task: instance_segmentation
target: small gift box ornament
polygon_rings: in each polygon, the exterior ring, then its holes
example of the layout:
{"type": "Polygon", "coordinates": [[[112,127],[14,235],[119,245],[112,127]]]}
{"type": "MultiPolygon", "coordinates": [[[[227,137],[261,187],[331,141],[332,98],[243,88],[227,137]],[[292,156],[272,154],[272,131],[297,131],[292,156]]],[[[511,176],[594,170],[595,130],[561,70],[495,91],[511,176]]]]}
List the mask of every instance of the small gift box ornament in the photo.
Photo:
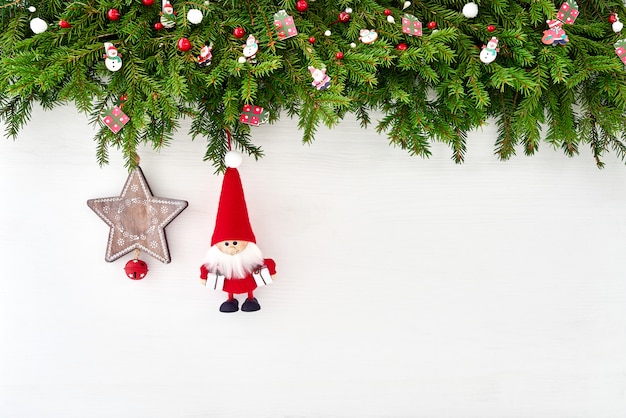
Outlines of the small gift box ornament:
{"type": "Polygon", "coordinates": [[[287,14],[285,10],[281,10],[274,15],[274,24],[276,28],[278,37],[282,40],[290,38],[297,35],[298,32],[293,19],[290,15],[287,14]]]}
{"type": "Polygon", "coordinates": [[[422,23],[414,16],[410,14],[405,14],[402,20],[402,32],[411,36],[422,36],[422,23]]]}
{"type": "Polygon", "coordinates": [[[265,110],[262,107],[249,104],[245,104],[243,108],[240,117],[240,122],[246,124],[254,126],[258,126],[268,121],[269,117],[269,112],[265,110]]]}
{"type": "Polygon", "coordinates": [[[617,55],[622,61],[625,65],[626,63],[626,39],[621,39],[614,44],[615,51],[617,55]]]}
{"type": "Polygon", "coordinates": [[[126,99],[121,99],[119,104],[107,110],[102,117],[102,121],[113,133],[117,134],[124,126],[131,119],[122,111],[123,101],[126,99]]]}

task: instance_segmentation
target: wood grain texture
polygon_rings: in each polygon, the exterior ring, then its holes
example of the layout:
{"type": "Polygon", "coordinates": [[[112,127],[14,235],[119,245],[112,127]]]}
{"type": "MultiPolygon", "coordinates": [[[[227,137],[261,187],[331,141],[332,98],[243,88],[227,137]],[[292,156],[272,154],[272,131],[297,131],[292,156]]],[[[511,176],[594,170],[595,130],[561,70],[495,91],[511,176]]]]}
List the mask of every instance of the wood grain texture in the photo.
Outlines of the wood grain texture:
{"type": "Polygon", "coordinates": [[[110,228],[105,258],[106,262],[111,262],[136,249],[143,251],[153,257],[164,263],[169,263],[171,260],[164,228],[177,217],[189,205],[186,201],[153,196],[141,168],[137,167],[129,175],[120,195],[116,197],[99,198],[87,200],[87,204],[110,228]]]}
{"type": "Polygon", "coordinates": [[[414,158],[388,144],[386,139],[348,119],[333,131],[321,129],[316,143],[301,145],[295,122],[287,120],[253,129],[252,137],[266,151],[263,160],[246,158],[239,169],[258,246],[277,263],[276,282],[257,290],[261,312],[226,315],[217,311],[225,295],[202,287],[198,272],[213,231],[222,178],[203,159],[205,142],[179,134],[171,146],[158,152],[146,147],[140,150],[142,165],[157,196],[175,196],[190,204],[167,230],[172,263],[151,265],[149,277],[137,282],[123,276],[124,259],[109,263],[102,261],[103,226],[84,202],[93,196],[111,196],[111,188],[127,179],[122,160],[112,149],[110,166],[99,168],[87,121],[69,108],[53,112],[36,111],[38,125],[30,125],[17,141],[0,141],[0,384],[0,417],[47,417],[82,418],[261,417],[336,418],[340,417],[517,418],[626,418],[626,260],[623,255],[626,242],[626,167],[608,157],[605,170],[595,169],[592,155],[583,149],[580,157],[569,159],[546,147],[533,157],[517,156],[505,164],[492,156],[495,126],[470,135],[465,165],[454,165],[444,144],[433,144],[431,159],[414,158]],[[76,128],[49,136],[61,121],[76,128]]]}

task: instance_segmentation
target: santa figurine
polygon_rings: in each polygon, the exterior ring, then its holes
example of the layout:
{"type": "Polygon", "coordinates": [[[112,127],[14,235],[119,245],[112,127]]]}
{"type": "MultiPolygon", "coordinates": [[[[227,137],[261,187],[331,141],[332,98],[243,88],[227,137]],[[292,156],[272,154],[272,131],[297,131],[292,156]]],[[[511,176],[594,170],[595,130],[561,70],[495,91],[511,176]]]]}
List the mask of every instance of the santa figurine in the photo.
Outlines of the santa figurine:
{"type": "Polygon", "coordinates": [[[547,20],[546,22],[548,25],[549,29],[543,32],[542,42],[547,45],[565,45],[570,41],[566,33],[562,28],[563,22],[557,19],[552,20],[547,20]]]}
{"type": "Polygon", "coordinates": [[[228,294],[228,299],[220,305],[219,311],[228,313],[239,311],[239,303],[235,296],[237,294],[245,294],[246,298],[241,307],[242,312],[259,311],[260,305],[253,293],[256,288],[273,282],[276,271],[275,262],[271,259],[264,259],[260,250],[256,243],[256,239],[250,224],[240,176],[237,168],[241,162],[241,155],[233,151],[229,151],[226,156],[225,161],[227,168],[224,176],[218,208],[215,227],[211,241],[211,245],[200,268],[200,276],[202,284],[216,290],[222,290],[228,294]]]}

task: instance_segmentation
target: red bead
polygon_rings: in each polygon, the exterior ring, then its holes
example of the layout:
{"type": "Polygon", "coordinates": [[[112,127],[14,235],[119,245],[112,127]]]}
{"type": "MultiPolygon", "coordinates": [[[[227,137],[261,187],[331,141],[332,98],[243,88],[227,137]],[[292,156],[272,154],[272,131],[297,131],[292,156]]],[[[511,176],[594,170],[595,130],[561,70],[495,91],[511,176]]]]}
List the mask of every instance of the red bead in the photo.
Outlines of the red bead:
{"type": "Polygon", "coordinates": [[[396,46],[397,51],[398,50],[403,51],[407,49],[408,48],[407,44],[403,43],[401,43],[396,46]]]}
{"type": "Polygon", "coordinates": [[[490,32],[494,32],[496,29],[494,25],[490,25],[488,26],[487,27],[487,31],[490,32]]]}
{"type": "Polygon", "coordinates": [[[308,42],[312,44],[314,44],[316,42],[316,38],[312,36],[308,38],[308,42]]]}
{"type": "Polygon", "coordinates": [[[146,6],[152,6],[154,4],[154,0],[142,0],[142,3],[146,6]]]}
{"type": "Polygon", "coordinates": [[[340,60],[344,58],[344,53],[341,51],[340,51],[335,54],[336,58],[340,60]]]}
{"type": "Polygon", "coordinates": [[[347,23],[350,19],[350,14],[344,11],[340,13],[338,17],[338,20],[343,23],[347,23]]]}
{"type": "Polygon", "coordinates": [[[161,30],[165,27],[164,26],[161,22],[158,22],[154,24],[154,28],[157,30],[161,30]]]}
{"type": "Polygon", "coordinates": [[[108,19],[112,21],[116,21],[120,19],[121,13],[116,9],[113,8],[108,10],[107,15],[108,19]]]}
{"type": "Polygon", "coordinates": [[[389,9],[385,9],[384,11],[384,15],[386,16],[390,16],[392,13],[393,12],[389,9]]]}
{"type": "Polygon", "coordinates": [[[68,29],[66,28],[71,28],[71,24],[67,21],[65,20],[60,20],[59,22],[59,26],[62,28],[68,29]]]}
{"type": "Polygon", "coordinates": [[[298,0],[295,7],[297,11],[302,12],[304,12],[309,9],[308,8],[309,6],[306,0],[298,0]]]}
{"type": "Polygon", "coordinates": [[[617,17],[615,13],[611,13],[609,16],[608,20],[611,24],[616,22],[617,21],[617,17]]]}
{"type": "Polygon", "coordinates": [[[245,30],[241,27],[237,27],[233,30],[233,34],[236,38],[240,39],[244,37],[245,35],[245,30]]]}
{"type": "Polygon", "coordinates": [[[191,48],[191,44],[188,38],[180,38],[177,43],[177,46],[179,50],[185,52],[190,50],[191,48]]]}
{"type": "Polygon", "coordinates": [[[436,28],[437,27],[437,23],[434,21],[430,21],[427,26],[428,26],[429,30],[430,28],[431,30],[436,28]]]}

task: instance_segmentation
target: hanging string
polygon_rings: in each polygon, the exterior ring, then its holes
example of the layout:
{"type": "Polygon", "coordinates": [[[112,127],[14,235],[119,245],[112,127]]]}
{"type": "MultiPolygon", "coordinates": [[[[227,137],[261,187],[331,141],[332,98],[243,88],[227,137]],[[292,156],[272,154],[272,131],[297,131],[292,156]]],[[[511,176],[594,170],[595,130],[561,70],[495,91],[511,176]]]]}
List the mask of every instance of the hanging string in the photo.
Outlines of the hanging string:
{"type": "Polygon", "coordinates": [[[227,142],[228,150],[230,151],[232,150],[231,143],[231,134],[229,130],[230,129],[225,128],[225,131],[227,135],[227,142]]]}

